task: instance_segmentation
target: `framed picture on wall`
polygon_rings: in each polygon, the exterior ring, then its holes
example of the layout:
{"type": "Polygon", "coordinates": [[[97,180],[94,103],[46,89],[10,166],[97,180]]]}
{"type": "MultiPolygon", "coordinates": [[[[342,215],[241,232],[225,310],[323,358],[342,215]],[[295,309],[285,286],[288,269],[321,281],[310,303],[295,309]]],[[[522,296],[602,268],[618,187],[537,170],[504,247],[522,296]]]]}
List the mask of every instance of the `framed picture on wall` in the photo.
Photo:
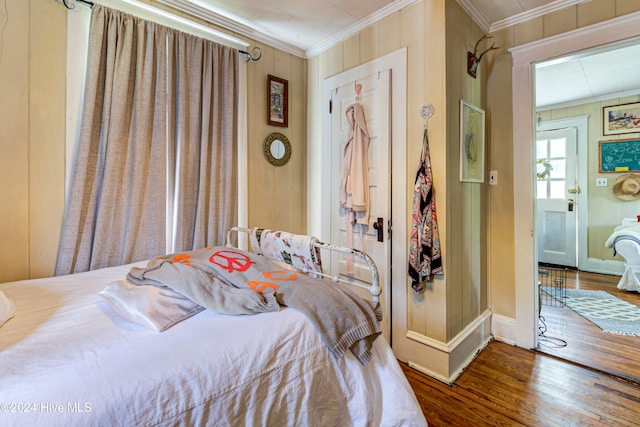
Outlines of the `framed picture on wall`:
{"type": "Polygon", "coordinates": [[[460,104],[460,182],[467,182],[484,183],[484,145],[485,123],[485,114],[484,110],[461,99],[460,104]]]}
{"type": "Polygon", "coordinates": [[[284,79],[276,77],[272,75],[268,75],[267,87],[268,93],[267,101],[268,103],[268,119],[267,121],[269,125],[288,127],[288,81],[284,79]]]}
{"type": "Polygon", "coordinates": [[[637,153],[640,153],[640,139],[636,138],[630,139],[599,141],[599,172],[603,173],[614,172],[636,172],[640,171],[640,165],[637,159],[637,153]]]}
{"type": "Polygon", "coordinates": [[[640,103],[629,103],[627,104],[623,104],[605,107],[603,107],[603,135],[614,135],[632,133],[640,133],[640,103]]]}

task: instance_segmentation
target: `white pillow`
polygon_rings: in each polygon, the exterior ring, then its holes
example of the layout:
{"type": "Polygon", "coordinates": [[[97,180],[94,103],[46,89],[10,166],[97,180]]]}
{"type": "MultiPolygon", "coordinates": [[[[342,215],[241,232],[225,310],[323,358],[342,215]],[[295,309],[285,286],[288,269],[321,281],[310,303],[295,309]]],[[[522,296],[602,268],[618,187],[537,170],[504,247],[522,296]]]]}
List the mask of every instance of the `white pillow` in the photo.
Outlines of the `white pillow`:
{"type": "Polygon", "coordinates": [[[0,290],[0,327],[8,320],[15,316],[15,305],[13,301],[7,297],[0,290]]]}
{"type": "Polygon", "coordinates": [[[204,310],[204,308],[178,293],[168,288],[149,285],[134,285],[125,280],[118,280],[109,284],[99,293],[109,304],[115,312],[125,319],[145,327],[161,332],[182,321],[204,310]]]}

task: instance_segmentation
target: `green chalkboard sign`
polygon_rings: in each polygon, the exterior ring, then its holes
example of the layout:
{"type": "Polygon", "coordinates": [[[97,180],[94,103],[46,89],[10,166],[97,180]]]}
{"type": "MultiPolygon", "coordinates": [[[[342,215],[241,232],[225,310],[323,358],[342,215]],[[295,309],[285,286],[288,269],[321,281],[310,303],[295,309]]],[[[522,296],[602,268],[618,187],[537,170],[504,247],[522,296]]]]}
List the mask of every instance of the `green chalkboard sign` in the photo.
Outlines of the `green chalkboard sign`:
{"type": "Polygon", "coordinates": [[[599,146],[599,158],[600,172],[617,172],[640,171],[640,139],[627,139],[623,140],[600,141],[599,146]]]}

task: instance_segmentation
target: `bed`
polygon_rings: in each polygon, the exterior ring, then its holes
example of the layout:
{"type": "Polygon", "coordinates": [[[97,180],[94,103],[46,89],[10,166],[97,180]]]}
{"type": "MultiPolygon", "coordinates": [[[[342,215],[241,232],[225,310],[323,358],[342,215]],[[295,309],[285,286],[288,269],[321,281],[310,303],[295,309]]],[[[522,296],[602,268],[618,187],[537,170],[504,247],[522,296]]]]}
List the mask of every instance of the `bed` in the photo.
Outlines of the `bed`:
{"type": "MultiPolygon", "coordinates": [[[[228,426],[425,426],[426,422],[415,397],[385,338],[381,334],[371,342],[369,360],[364,361],[349,350],[337,358],[311,320],[301,311],[287,307],[252,315],[228,315],[201,308],[184,316],[191,306],[182,307],[183,318],[161,331],[124,317],[103,294],[110,284],[116,283],[149,266],[151,260],[77,274],[1,284],[0,290],[15,306],[15,315],[0,327],[0,423],[5,426],[39,425],[91,426],[205,425],[228,426]]],[[[325,278],[304,276],[329,287],[325,278]]]]}

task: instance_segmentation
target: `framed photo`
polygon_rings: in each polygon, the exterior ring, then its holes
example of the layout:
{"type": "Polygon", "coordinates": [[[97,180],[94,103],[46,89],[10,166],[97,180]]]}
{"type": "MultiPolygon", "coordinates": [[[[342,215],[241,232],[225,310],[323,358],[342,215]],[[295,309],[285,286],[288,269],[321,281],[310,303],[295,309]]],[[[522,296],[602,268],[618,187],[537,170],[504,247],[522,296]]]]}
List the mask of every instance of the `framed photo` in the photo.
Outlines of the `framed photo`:
{"type": "Polygon", "coordinates": [[[603,173],[614,172],[636,172],[640,171],[640,138],[627,139],[604,141],[599,141],[599,172],[603,173]]]}
{"type": "Polygon", "coordinates": [[[460,182],[484,183],[484,146],[485,124],[485,114],[484,110],[461,99],[460,104],[460,182]]]}
{"type": "Polygon", "coordinates": [[[284,79],[276,77],[272,75],[268,75],[267,88],[268,92],[267,103],[268,101],[267,121],[269,125],[288,127],[288,81],[284,79]]]}
{"type": "Polygon", "coordinates": [[[603,135],[614,135],[632,133],[640,133],[640,102],[636,103],[632,103],[603,107],[603,135]]]}

